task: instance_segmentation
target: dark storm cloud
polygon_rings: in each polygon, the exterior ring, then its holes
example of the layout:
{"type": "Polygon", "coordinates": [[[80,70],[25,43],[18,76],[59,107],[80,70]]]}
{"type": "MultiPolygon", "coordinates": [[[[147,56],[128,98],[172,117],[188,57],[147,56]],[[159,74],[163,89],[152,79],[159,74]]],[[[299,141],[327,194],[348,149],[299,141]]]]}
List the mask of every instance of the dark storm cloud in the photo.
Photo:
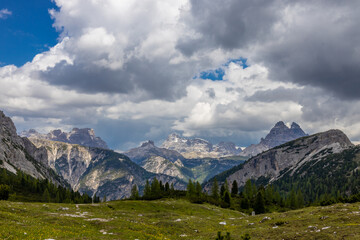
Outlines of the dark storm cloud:
{"type": "Polygon", "coordinates": [[[193,29],[201,34],[200,38],[194,39],[190,37],[180,39],[177,44],[177,48],[184,54],[188,56],[204,48],[220,47],[229,50],[245,47],[249,44],[259,40],[263,41],[267,36],[272,25],[279,18],[275,0],[256,0],[252,1],[240,0],[217,0],[213,1],[201,0],[190,0],[191,6],[190,15],[184,15],[183,20],[193,29]]]}
{"type": "Polygon", "coordinates": [[[192,0],[189,15],[183,18],[188,22],[188,27],[200,34],[200,38],[193,39],[189,37],[178,40],[178,48],[186,55],[190,55],[198,51],[206,49],[221,48],[225,50],[238,49],[248,49],[252,46],[256,46],[256,50],[251,52],[254,56],[249,56],[252,61],[261,63],[268,67],[271,79],[292,82],[305,86],[317,86],[336,94],[341,99],[360,99],[360,1],[349,0],[345,1],[326,0],[314,1],[242,1],[234,0],[220,1],[192,0]]]}
{"type": "Polygon", "coordinates": [[[307,94],[311,95],[311,93],[315,92],[311,89],[303,90],[305,89],[289,89],[282,87],[281,87],[271,90],[257,91],[252,95],[244,98],[244,100],[249,101],[256,102],[254,101],[267,102],[273,102],[290,101],[294,101],[298,102],[302,98],[306,97],[307,94]]]}
{"type": "Polygon", "coordinates": [[[113,70],[89,63],[80,63],[76,62],[72,65],[62,62],[44,72],[38,72],[41,79],[48,82],[53,85],[63,86],[67,89],[73,89],[80,92],[89,93],[111,93],[130,94],[137,91],[142,92],[142,96],[137,96],[140,100],[149,99],[153,99],[174,100],[187,94],[184,87],[185,82],[193,75],[185,76],[180,71],[189,72],[184,70],[184,66],[176,65],[170,65],[166,62],[158,61],[150,61],[133,58],[124,64],[122,68],[118,70],[113,70]]]}

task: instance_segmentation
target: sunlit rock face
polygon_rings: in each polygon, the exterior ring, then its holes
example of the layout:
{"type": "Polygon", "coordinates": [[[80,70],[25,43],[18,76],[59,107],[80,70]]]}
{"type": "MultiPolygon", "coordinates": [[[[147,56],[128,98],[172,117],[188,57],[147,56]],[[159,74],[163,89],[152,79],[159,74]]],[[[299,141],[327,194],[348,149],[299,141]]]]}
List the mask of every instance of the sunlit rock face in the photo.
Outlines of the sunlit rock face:
{"type": "Polygon", "coordinates": [[[68,143],[72,144],[76,144],[84,146],[101,148],[108,149],[107,143],[100,138],[96,136],[94,130],[89,128],[83,128],[81,129],[77,128],[73,128],[71,132],[64,132],[59,129],[50,131],[48,134],[42,134],[33,129],[26,131],[21,132],[20,135],[24,137],[33,138],[37,138],[68,143]]]}

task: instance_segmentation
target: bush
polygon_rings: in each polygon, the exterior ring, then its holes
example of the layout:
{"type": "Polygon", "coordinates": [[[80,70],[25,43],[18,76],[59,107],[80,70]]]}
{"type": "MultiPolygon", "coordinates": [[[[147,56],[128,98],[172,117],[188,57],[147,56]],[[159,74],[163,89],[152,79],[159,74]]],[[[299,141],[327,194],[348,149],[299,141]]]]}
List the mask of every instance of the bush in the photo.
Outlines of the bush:
{"type": "Polygon", "coordinates": [[[9,186],[7,185],[2,185],[4,184],[0,185],[0,200],[7,200],[9,197],[10,190],[11,190],[9,186]]]}

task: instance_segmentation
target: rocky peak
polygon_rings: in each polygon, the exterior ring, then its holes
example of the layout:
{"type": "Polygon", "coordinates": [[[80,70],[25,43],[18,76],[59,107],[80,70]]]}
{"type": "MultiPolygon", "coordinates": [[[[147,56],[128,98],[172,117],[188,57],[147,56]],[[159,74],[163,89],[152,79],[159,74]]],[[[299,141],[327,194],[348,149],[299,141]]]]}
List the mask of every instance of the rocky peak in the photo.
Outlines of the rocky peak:
{"type": "Polygon", "coordinates": [[[139,147],[131,149],[124,153],[127,156],[133,161],[138,164],[140,164],[145,160],[155,156],[161,157],[168,160],[172,162],[174,162],[179,159],[183,161],[184,158],[181,154],[176,151],[167,149],[165,148],[160,148],[156,146],[155,145],[153,141],[149,140],[147,141],[142,143],[139,147]]]}
{"type": "Polygon", "coordinates": [[[285,143],[301,137],[308,136],[301,128],[297,123],[293,122],[290,128],[286,126],[283,121],[278,121],[275,125],[266,136],[267,137],[261,139],[259,144],[253,144],[245,149],[240,155],[247,156],[254,156],[262,152],[285,143]]]}
{"type": "Polygon", "coordinates": [[[32,129],[28,131],[22,131],[21,136],[33,138],[37,138],[68,143],[72,144],[76,144],[90,147],[94,147],[108,149],[107,144],[100,137],[96,137],[93,129],[89,128],[73,128],[71,132],[64,132],[60,129],[53,130],[46,134],[39,134],[36,130],[32,129]]]}
{"type": "Polygon", "coordinates": [[[209,157],[214,158],[233,155],[238,155],[242,150],[233,143],[229,142],[222,142],[217,145],[214,145],[210,142],[206,140],[199,138],[190,138],[180,137],[177,133],[173,133],[168,136],[168,138],[163,142],[162,147],[170,150],[174,150],[182,154],[186,158],[200,158],[209,157]]]}
{"type": "MultiPolygon", "coordinates": [[[[235,167],[238,169],[233,169],[224,175],[229,182],[237,181],[240,187],[249,179],[253,179],[255,180],[261,177],[266,177],[270,182],[280,178],[286,173],[293,174],[297,172],[301,167],[309,163],[316,163],[331,154],[337,153],[354,146],[341,130],[330,130],[328,131],[297,139],[286,143],[261,153],[256,156],[251,158],[244,164],[240,167],[235,167]]],[[[218,177],[218,180],[224,181],[226,179],[218,177]]]]}
{"type": "MultiPolygon", "coordinates": [[[[64,185],[63,179],[59,179],[50,169],[47,164],[46,158],[47,159],[46,149],[42,148],[37,148],[26,138],[22,138],[17,135],[16,127],[10,118],[5,116],[5,114],[0,110],[0,161],[1,159],[0,167],[17,174],[17,169],[36,178],[41,179],[46,178],[55,183],[64,185]]],[[[33,135],[36,132],[32,131],[33,135]]]]}
{"type": "Polygon", "coordinates": [[[293,122],[291,126],[291,128],[289,128],[285,125],[283,121],[279,121],[279,122],[275,124],[275,126],[271,129],[269,133],[265,138],[266,139],[261,139],[261,143],[264,145],[268,146],[270,148],[275,147],[282,144],[295,139],[308,135],[303,132],[303,131],[298,124],[293,122]]]}
{"type": "Polygon", "coordinates": [[[151,140],[149,140],[141,144],[142,149],[144,147],[155,147],[155,145],[153,141],[151,140]]]}

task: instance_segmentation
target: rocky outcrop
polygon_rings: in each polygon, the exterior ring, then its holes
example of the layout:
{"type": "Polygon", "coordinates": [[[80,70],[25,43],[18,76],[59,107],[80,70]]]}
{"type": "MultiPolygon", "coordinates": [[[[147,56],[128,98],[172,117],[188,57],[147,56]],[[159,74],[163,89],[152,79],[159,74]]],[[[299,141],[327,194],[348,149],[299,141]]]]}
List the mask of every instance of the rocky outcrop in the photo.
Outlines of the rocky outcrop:
{"type": "Polygon", "coordinates": [[[96,195],[102,197],[106,196],[107,200],[112,200],[124,198],[130,196],[132,186],[136,184],[139,188],[141,192],[147,180],[150,180],[155,177],[164,182],[173,183],[176,189],[185,189],[185,183],[177,178],[162,174],[150,173],[133,162],[126,156],[111,150],[88,147],[43,139],[29,138],[38,148],[42,147],[46,149],[48,158],[48,165],[69,182],[71,186],[74,190],[89,194],[91,196],[96,195]]]}
{"type": "MultiPolygon", "coordinates": [[[[240,165],[221,174],[223,175],[217,177],[218,180],[223,181],[226,179],[230,183],[236,180],[240,186],[244,185],[247,180],[250,179],[256,180],[262,177],[270,182],[277,180],[287,173],[293,174],[296,170],[304,164],[310,162],[316,162],[331,154],[340,152],[353,146],[353,145],[344,133],[339,130],[329,130],[329,131],[301,138],[276,147],[251,158],[242,165],[240,165]]],[[[209,182],[207,185],[209,189],[209,182]]]]}
{"type": "Polygon", "coordinates": [[[161,157],[168,160],[172,162],[174,162],[178,160],[183,160],[184,158],[181,154],[176,151],[163,148],[156,147],[153,141],[149,140],[149,141],[142,143],[140,147],[134,148],[124,153],[127,156],[134,162],[139,164],[145,160],[150,158],[151,157],[161,157]]]}
{"type": "Polygon", "coordinates": [[[81,129],[77,128],[73,128],[71,132],[64,132],[59,129],[50,131],[48,134],[42,134],[31,128],[29,131],[24,131],[20,133],[21,136],[31,138],[45,139],[55,141],[63,142],[72,144],[76,144],[84,146],[101,148],[108,149],[107,144],[101,138],[96,136],[94,130],[89,128],[83,128],[81,129]]]}
{"type": "Polygon", "coordinates": [[[193,177],[190,171],[186,171],[183,164],[180,159],[174,162],[174,163],[160,156],[151,156],[151,157],[138,164],[146,170],[150,172],[160,174],[164,174],[169,176],[176,177],[185,181],[186,181],[190,178],[194,178],[193,177]]]}
{"type": "Polygon", "coordinates": [[[46,163],[47,155],[46,150],[43,148],[38,149],[26,138],[22,138],[17,135],[15,126],[11,119],[5,115],[1,110],[0,113],[0,161],[1,159],[0,167],[5,168],[10,171],[16,174],[18,170],[19,170],[33,177],[40,179],[48,179],[54,183],[59,184],[63,186],[68,185],[63,179],[56,175],[54,171],[49,168],[46,163]]]}
{"type": "Polygon", "coordinates": [[[302,130],[298,124],[294,122],[292,123],[290,128],[285,125],[284,122],[280,121],[279,122],[275,124],[275,125],[266,136],[266,137],[261,139],[259,144],[253,144],[246,148],[244,150],[240,155],[245,156],[255,156],[260,153],[272,148],[301,137],[307,136],[307,134],[302,130]]]}
{"type": "Polygon", "coordinates": [[[198,138],[184,138],[175,133],[171,133],[168,137],[163,143],[160,147],[172,150],[174,150],[180,153],[186,158],[194,159],[195,158],[204,158],[206,157],[215,158],[227,156],[238,155],[242,150],[238,147],[234,145],[236,144],[229,142],[222,142],[217,145],[214,145],[208,141],[198,138]]]}

